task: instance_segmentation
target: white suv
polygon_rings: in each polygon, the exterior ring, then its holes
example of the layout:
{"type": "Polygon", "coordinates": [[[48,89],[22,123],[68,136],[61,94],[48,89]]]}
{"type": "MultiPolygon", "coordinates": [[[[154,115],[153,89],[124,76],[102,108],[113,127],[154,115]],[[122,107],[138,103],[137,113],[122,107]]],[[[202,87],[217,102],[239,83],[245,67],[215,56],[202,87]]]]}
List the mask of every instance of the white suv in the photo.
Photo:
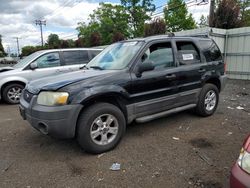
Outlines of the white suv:
{"type": "Polygon", "coordinates": [[[0,100],[2,99],[6,102],[10,104],[15,104],[19,103],[20,98],[22,90],[29,81],[54,75],[79,70],[83,65],[87,63],[94,57],[102,51],[102,49],[80,48],[74,49],[56,49],[44,50],[36,52],[19,61],[17,64],[12,67],[6,67],[0,68],[0,100]]]}

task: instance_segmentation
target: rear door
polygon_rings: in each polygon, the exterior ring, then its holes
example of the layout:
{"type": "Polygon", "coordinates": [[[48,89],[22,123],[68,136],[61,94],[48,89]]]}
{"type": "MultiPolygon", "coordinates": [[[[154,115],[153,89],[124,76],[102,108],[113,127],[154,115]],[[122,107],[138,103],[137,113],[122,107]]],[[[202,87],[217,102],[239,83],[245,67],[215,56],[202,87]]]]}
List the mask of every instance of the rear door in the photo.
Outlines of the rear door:
{"type": "Polygon", "coordinates": [[[176,39],[175,42],[175,47],[179,69],[178,73],[176,73],[176,74],[178,78],[177,86],[179,95],[177,102],[178,106],[181,106],[189,104],[196,104],[198,99],[199,93],[202,86],[202,82],[203,78],[205,75],[208,68],[208,66],[202,54],[200,49],[195,41],[191,40],[186,40],[176,39]]]}

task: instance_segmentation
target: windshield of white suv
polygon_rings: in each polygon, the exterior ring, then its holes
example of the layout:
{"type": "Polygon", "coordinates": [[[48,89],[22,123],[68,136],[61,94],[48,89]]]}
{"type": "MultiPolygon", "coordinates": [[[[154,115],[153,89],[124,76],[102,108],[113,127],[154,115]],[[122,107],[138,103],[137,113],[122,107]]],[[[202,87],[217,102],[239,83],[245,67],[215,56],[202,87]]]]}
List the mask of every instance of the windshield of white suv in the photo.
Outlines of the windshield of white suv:
{"type": "Polygon", "coordinates": [[[26,66],[27,66],[28,62],[29,64],[31,60],[39,56],[42,52],[43,51],[39,51],[34,53],[33,53],[23,59],[20,59],[17,64],[16,64],[12,67],[16,69],[17,68],[22,68],[26,66]]]}
{"type": "Polygon", "coordinates": [[[97,69],[102,70],[119,70],[123,69],[128,66],[128,65],[134,56],[136,55],[143,44],[143,42],[133,41],[129,41],[127,42],[122,42],[116,43],[111,45],[105,49],[98,55],[92,60],[88,63],[86,67],[89,68],[97,69]]]}

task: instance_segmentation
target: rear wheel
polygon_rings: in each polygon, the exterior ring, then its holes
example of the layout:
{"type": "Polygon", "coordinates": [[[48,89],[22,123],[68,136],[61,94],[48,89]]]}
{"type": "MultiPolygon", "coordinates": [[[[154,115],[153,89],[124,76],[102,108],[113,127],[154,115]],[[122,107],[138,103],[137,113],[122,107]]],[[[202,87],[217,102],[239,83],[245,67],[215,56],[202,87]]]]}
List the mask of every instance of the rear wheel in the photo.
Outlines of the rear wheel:
{"type": "Polygon", "coordinates": [[[87,152],[96,154],[105,152],[110,150],[114,148],[118,144],[122,137],[125,131],[126,125],[125,117],[119,108],[111,104],[107,103],[98,103],[89,107],[80,114],[77,125],[77,138],[78,142],[83,149],[87,152]]]}
{"type": "Polygon", "coordinates": [[[208,116],[212,115],[215,111],[217,107],[219,99],[219,93],[218,89],[215,85],[211,84],[205,84],[202,89],[200,94],[198,103],[196,109],[196,111],[199,115],[204,116],[208,116]]]}
{"type": "Polygon", "coordinates": [[[3,90],[3,100],[8,103],[11,104],[18,104],[20,100],[22,91],[24,88],[24,86],[20,84],[14,83],[15,84],[10,84],[6,86],[3,90]]]}

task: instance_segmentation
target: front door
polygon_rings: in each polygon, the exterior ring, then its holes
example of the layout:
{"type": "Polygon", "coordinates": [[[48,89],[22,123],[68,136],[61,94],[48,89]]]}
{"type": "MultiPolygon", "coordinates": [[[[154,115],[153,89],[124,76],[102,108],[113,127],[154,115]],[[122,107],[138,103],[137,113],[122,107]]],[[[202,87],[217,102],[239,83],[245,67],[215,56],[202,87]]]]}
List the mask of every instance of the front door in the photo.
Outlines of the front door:
{"type": "Polygon", "coordinates": [[[175,104],[177,95],[176,94],[176,73],[177,69],[174,58],[171,41],[167,41],[162,42],[151,43],[141,55],[138,62],[136,67],[134,73],[131,74],[132,80],[131,94],[131,98],[134,104],[136,116],[139,117],[159,112],[165,110],[171,109],[175,104]],[[136,70],[138,66],[147,61],[151,61],[154,66],[154,70],[144,72],[138,75],[136,70]]]}
{"type": "Polygon", "coordinates": [[[60,57],[58,52],[51,52],[44,54],[37,58],[34,62],[38,63],[37,64],[37,68],[33,70],[30,69],[29,66],[23,71],[22,72],[28,80],[33,80],[50,76],[55,75],[60,73],[61,64],[60,57]]]}

